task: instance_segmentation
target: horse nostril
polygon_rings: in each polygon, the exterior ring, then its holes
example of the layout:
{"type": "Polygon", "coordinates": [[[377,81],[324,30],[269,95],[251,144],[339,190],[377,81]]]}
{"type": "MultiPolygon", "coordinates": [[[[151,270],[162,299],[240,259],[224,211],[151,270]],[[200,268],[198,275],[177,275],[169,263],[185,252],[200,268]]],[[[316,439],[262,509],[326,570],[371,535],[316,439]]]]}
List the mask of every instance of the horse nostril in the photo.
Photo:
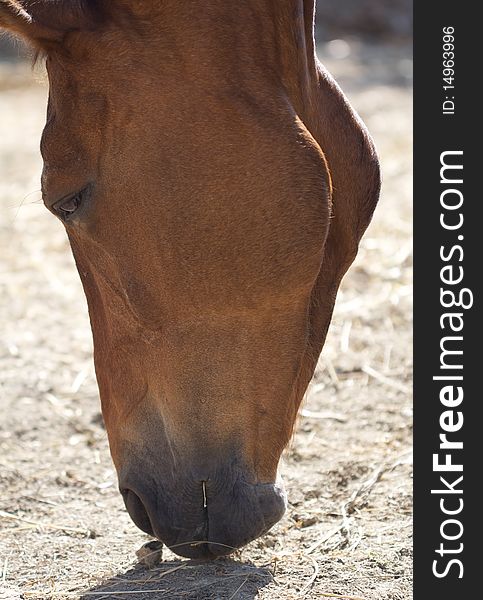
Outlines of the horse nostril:
{"type": "Polygon", "coordinates": [[[138,528],[152,536],[154,536],[152,525],[147,512],[140,498],[136,493],[129,489],[122,489],[121,491],[127,511],[138,528]]]}

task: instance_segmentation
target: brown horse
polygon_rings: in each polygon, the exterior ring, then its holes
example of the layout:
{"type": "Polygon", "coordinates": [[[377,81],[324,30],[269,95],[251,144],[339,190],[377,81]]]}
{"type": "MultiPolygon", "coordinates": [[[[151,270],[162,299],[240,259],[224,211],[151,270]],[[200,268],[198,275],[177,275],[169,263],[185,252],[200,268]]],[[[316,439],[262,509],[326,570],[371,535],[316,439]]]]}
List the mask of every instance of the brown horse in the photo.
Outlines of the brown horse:
{"type": "Polygon", "coordinates": [[[297,411],[323,346],[340,280],[353,260],[377,202],[380,184],[378,161],[369,134],[333,80],[316,59],[313,34],[314,0],[189,0],[0,0],[0,26],[23,38],[46,58],[50,87],[46,126],[40,143],[44,164],[42,188],[45,205],[65,226],[87,298],[94,339],[95,365],[110,446],[126,507],[135,523],[185,557],[224,555],[265,533],[283,515],[286,499],[277,471],[280,455],[291,437],[297,411]]]}

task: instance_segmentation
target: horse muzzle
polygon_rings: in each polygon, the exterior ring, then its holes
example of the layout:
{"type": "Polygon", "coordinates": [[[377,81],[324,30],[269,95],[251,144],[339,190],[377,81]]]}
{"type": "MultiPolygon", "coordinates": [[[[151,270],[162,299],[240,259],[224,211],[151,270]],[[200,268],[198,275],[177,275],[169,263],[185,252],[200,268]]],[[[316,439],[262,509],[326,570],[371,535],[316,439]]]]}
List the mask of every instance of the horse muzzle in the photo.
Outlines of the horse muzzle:
{"type": "Polygon", "coordinates": [[[250,483],[243,479],[243,473],[229,478],[226,473],[207,474],[176,478],[155,484],[151,477],[148,484],[137,476],[135,481],[121,482],[121,491],[127,509],[133,521],[140,529],[162,541],[176,554],[190,558],[213,558],[229,554],[267,532],[284,514],[286,507],[286,494],[282,483],[250,483]]]}

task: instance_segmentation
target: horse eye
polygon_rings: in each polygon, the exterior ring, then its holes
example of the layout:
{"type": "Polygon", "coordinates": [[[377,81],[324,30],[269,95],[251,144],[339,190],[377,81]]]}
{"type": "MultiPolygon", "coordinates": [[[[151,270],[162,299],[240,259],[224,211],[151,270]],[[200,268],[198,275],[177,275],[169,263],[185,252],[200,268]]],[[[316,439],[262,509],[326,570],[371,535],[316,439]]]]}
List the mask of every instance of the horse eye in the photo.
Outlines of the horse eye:
{"type": "Polygon", "coordinates": [[[81,192],[75,195],[64,199],[59,201],[52,207],[63,220],[68,220],[77,210],[80,206],[82,201],[81,192]]]}

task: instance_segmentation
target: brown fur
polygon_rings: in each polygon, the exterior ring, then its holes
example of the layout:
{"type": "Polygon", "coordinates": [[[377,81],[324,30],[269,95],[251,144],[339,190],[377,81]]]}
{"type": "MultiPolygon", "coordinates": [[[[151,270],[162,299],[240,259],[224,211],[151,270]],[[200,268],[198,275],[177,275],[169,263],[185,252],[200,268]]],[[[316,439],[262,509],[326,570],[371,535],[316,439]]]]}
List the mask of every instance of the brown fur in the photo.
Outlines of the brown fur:
{"type": "Polygon", "coordinates": [[[313,51],[313,0],[165,1],[120,0],[116,2],[0,1],[0,24],[46,50],[50,92],[47,122],[42,140],[44,201],[49,209],[61,198],[88,187],[87,199],[66,227],[88,302],[94,338],[96,369],[113,458],[122,480],[133,466],[133,455],[147,472],[160,444],[167,448],[169,469],[185,469],[196,462],[202,472],[230,451],[242,458],[244,479],[253,484],[274,483],[280,454],[289,440],[300,403],[324,343],[340,281],[356,255],[358,244],[371,218],[380,191],[378,162],[369,134],[313,51]]]}

